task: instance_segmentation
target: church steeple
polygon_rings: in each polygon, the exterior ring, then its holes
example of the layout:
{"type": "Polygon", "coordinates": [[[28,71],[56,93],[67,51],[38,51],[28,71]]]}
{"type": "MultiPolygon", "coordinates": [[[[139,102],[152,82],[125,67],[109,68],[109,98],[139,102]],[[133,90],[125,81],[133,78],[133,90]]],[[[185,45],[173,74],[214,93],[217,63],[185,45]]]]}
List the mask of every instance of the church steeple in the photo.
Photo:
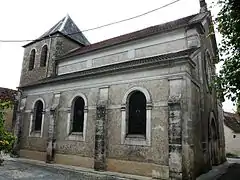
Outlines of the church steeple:
{"type": "Polygon", "coordinates": [[[206,12],[208,11],[207,6],[207,2],[206,4],[205,0],[199,0],[200,4],[200,11],[201,13],[206,12]]]}

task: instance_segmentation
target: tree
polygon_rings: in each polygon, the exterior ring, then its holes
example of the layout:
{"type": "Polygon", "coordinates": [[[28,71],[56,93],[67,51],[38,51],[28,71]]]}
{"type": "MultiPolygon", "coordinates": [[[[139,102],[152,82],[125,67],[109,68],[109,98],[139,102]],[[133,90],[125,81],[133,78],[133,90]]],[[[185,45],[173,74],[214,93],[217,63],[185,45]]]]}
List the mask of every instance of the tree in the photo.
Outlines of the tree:
{"type": "MultiPolygon", "coordinates": [[[[1,151],[6,152],[10,152],[12,149],[15,138],[11,133],[5,130],[4,124],[4,120],[5,110],[13,107],[14,103],[13,96],[14,98],[14,94],[2,94],[0,97],[0,152],[1,154],[1,151]]],[[[0,155],[0,165],[2,164],[3,160],[0,155]]]]}
{"type": "Polygon", "coordinates": [[[221,59],[219,60],[223,61],[223,65],[216,78],[216,84],[218,92],[218,95],[220,95],[220,99],[224,101],[224,97],[228,98],[235,103],[240,102],[240,5],[239,0],[217,0],[217,5],[221,6],[221,9],[217,16],[215,20],[217,25],[217,29],[222,36],[222,39],[219,50],[221,59]]]}

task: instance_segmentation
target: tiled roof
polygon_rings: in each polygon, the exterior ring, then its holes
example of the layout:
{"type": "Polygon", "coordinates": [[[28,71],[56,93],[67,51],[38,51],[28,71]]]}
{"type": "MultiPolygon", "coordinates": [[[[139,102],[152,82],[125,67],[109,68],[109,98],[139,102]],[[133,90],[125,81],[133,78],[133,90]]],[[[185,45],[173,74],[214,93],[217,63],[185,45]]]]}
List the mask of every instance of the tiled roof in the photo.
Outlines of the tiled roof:
{"type": "Polygon", "coordinates": [[[224,112],[224,124],[236,133],[240,133],[240,116],[237,114],[226,112],[224,112]]]}
{"type": "Polygon", "coordinates": [[[65,17],[56,24],[50,29],[37,39],[36,40],[29,43],[23,46],[25,47],[37,41],[39,41],[43,38],[47,37],[54,34],[58,32],[63,34],[64,35],[77,42],[85,46],[90,44],[86,37],[83,34],[79,29],[77,26],[70,17],[68,14],[66,17],[65,17]]]}
{"type": "Polygon", "coordinates": [[[199,13],[176,20],[172,21],[162,24],[150,27],[137,31],[119,36],[96,43],[88,45],[84,47],[81,47],[70,52],[60,58],[61,59],[78,55],[108,47],[119,44],[124,43],[135,40],[148,37],[149,36],[158,34],[166,32],[183,27],[189,26],[194,24],[198,22],[204,18],[208,13],[199,13]]]}
{"type": "Polygon", "coordinates": [[[15,96],[17,92],[18,91],[6,88],[0,87],[0,99],[3,100],[14,100],[15,98],[15,96]]]}

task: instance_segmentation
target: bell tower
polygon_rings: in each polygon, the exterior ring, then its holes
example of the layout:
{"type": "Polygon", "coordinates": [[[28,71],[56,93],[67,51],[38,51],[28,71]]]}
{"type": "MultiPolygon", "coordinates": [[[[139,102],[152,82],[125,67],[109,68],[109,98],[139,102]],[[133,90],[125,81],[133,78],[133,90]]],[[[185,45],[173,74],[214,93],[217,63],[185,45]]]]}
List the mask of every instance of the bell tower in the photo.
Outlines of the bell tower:
{"type": "Polygon", "coordinates": [[[71,16],[67,15],[41,36],[37,39],[23,46],[24,48],[24,56],[22,65],[22,69],[20,83],[20,87],[29,85],[30,84],[35,83],[43,79],[55,76],[55,60],[73,49],[83,47],[90,44],[89,42],[70,17],[71,16]]]}

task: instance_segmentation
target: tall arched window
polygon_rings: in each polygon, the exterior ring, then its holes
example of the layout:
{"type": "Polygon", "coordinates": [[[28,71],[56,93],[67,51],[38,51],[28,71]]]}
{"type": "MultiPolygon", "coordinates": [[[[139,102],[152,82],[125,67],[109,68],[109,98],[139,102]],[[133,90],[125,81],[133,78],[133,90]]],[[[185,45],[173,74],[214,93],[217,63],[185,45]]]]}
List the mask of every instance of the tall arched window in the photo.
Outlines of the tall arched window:
{"type": "Polygon", "coordinates": [[[71,132],[78,132],[82,133],[84,128],[83,129],[84,123],[84,111],[85,103],[83,98],[81,97],[77,97],[73,100],[72,105],[72,125],[71,132]]]}
{"type": "Polygon", "coordinates": [[[128,119],[127,134],[130,135],[146,135],[146,98],[144,94],[142,92],[138,91],[134,91],[134,92],[130,94],[128,105],[128,119]]]}
{"type": "Polygon", "coordinates": [[[40,67],[45,67],[46,65],[47,59],[47,55],[48,49],[47,45],[44,45],[42,48],[40,62],[40,67]]]}
{"type": "Polygon", "coordinates": [[[32,130],[37,131],[41,131],[42,125],[43,109],[43,102],[40,100],[38,100],[35,104],[34,108],[34,112],[33,127],[34,129],[32,130]]]}
{"type": "Polygon", "coordinates": [[[34,68],[35,58],[36,53],[35,49],[32,49],[30,54],[29,63],[29,70],[32,70],[34,68]]]}
{"type": "Polygon", "coordinates": [[[148,90],[142,87],[132,87],[126,91],[122,100],[121,109],[122,118],[121,125],[121,144],[134,145],[146,146],[150,146],[151,144],[151,128],[152,130],[151,121],[152,103],[151,96],[148,90]]]}

